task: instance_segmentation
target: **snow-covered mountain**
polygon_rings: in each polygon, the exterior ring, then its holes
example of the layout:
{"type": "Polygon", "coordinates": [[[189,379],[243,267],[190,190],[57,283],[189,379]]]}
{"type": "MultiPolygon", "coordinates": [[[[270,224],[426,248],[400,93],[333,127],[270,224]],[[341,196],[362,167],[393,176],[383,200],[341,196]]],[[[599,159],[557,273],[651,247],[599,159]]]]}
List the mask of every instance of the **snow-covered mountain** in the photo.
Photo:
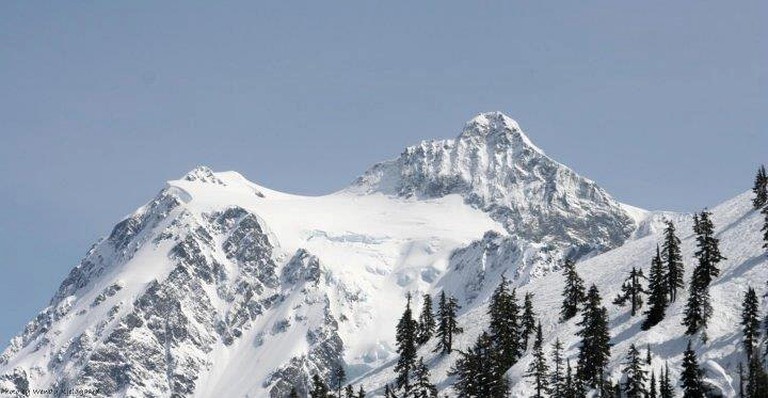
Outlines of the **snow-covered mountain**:
{"type": "MultiPolygon", "coordinates": [[[[405,150],[397,159],[377,164],[341,192],[319,197],[289,195],[256,185],[235,172],[215,173],[203,166],[168,184],[153,200],[116,225],[110,235],[95,244],[64,281],[48,305],[12,341],[0,358],[0,388],[21,390],[29,388],[94,389],[107,396],[284,397],[292,385],[305,392],[312,373],[327,377],[335,366],[344,365],[350,378],[372,392],[393,379],[394,327],[409,291],[416,295],[446,291],[459,298],[463,307],[460,322],[467,331],[459,337],[459,347],[469,346],[484,327],[487,299],[503,272],[523,291],[534,292],[548,343],[559,337],[570,355],[575,354],[575,322],[556,323],[563,278],[556,271],[565,255],[581,259],[578,269],[588,282],[598,284],[606,302],[616,293],[631,266],[648,267],[664,218],[674,219],[682,236],[688,271],[693,266],[690,216],[644,211],[618,202],[596,184],[543,154],[511,119],[496,111],[473,118],[455,140],[427,141],[405,150]]],[[[740,298],[748,283],[761,290],[768,277],[758,231],[760,222],[745,193],[712,210],[726,260],[712,290],[716,321],[710,327],[710,343],[698,346],[714,382],[730,393],[736,364],[742,355],[735,330],[740,298]]],[[[642,333],[638,317],[630,318],[625,310],[608,304],[614,345],[612,367],[614,374],[630,341],[653,346],[656,367],[668,360],[674,373],[685,343],[678,300],[661,326],[642,333]]],[[[431,353],[431,342],[420,353],[430,365],[434,380],[446,394],[452,394],[446,372],[455,358],[431,353]]],[[[509,371],[515,397],[527,397],[530,388],[521,375],[529,360],[526,356],[509,371]]]]}

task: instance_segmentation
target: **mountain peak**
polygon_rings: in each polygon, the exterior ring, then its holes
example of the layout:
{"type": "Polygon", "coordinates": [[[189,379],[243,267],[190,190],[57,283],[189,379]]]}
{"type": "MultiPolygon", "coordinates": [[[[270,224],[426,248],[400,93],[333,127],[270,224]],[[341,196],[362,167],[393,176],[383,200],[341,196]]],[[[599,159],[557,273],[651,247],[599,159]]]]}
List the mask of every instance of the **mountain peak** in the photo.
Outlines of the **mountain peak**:
{"type": "Polygon", "coordinates": [[[195,182],[209,183],[221,185],[226,185],[222,180],[218,178],[215,174],[209,167],[202,165],[196,167],[185,175],[183,178],[183,180],[195,182]]]}
{"type": "Polygon", "coordinates": [[[522,131],[518,123],[513,119],[498,110],[491,112],[484,112],[479,114],[467,122],[458,138],[460,140],[477,139],[492,140],[497,140],[504,137],[506,142],[513,144],[518,143],[531,148],[537,152],[544,154],[544,152],[534,144],[522,131]]]}

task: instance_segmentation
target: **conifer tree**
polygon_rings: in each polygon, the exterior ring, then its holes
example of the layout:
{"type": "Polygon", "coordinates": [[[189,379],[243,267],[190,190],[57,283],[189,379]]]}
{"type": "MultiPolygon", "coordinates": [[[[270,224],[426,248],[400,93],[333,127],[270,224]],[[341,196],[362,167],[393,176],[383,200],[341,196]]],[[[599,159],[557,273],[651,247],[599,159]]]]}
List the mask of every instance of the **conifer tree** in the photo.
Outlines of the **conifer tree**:
{"type": "Polygon", "coordinates": [[[709,287],[713,279],[719,276],[720,271],[717,264],[726,258],[722,255],[719,249],[719,239],[714,237],[714,225],[711,219],[711,213],[705,210],[696,217],[694,217],[694,231],[696,234],[697,248],[695,255],[698,261],[698,266],[701,274],[700,276],[703,286],[709,287]]]}
{"type": "Polygon", "coordinates": [[[745,375],[743,369],[743,364],[740,362],[738,367],[739,383],[738,397],[741,398],[746,398],[745,394],[744,383],[745,375]]]}
{"type": "Polygon", "coordinates": [[[355,395],[354,390],[352,386],[348,384],[345,388],[345,398],[355,398],[355,395]]]}
{"type": "Polygon", "coordinates": [[[752,190],[755,196],[753,199],[753,207],[758,210],[762,209],[768,202],[768,174],[766,174],[766,169],[764,165],[761,165],[757,172],[755,179],[754,185],[752,190]]]}
{"type": "Polygon", "coordinates": [[[655,377],[655,372],[651,370],[651,376],[649,384],[648,393],[647,398],[658,398],[656,378],[655,377]]]}
{"type": "Polygon", "coordinates": [[[319,375],[315,374],[312,377],[312,389],[310,392],[310,398],[329,398],[329,389],[320,377],[319,375]]]}
{"type": "Polygon", "coordinates": [[[691,335],[703,330],[702,339],[706,340],[705,328],[712,313],[712,309],[709,294],[709,287],[713,279],[719,275],[718,263],[724,259],[719,250],[719,240],[714,237],[714,226],[710,219],[711,214],[705,210],[694,217],[694,231],[697,236],[697,249],[695,253],[698,263],[694,270],[690,285],[690,292],[685,311],[685,317],[682,323],[687,327],[686,334],[691,335]]]}
{"type": "Polygon", "coordinates": [[[438,338],[438,344],[434,351],[446,354],[451,352],[453,345],[453,335],[462,333],[463,329],[458,326],[457,319],[457,312],[460,307],[454,297],[446,297],[445,292],[441,292],[438,310],[438,328],[436,334],[438,338]]]}
{"type": "Polygon", "coordinates": [[[752,357],[760,335],[760,327],[758,301],[755,290],[749,286],[742,305],[741,323],[744,336],[744,340],[743,342],[748,359],[752,357]]]}
{"type": "Polygon", "coordinates": [[[691,346],[691,341],[689,340],[687,348],[684,353],[682,366],[683,370],[681,376],[681,382],[684,392],[683,398],[704,398],[704,387],[702,379],[702,372],[699,367],[696,355],[691,346]]]}
{"type": "Polygon", "coordinates": [[[416,398],[437,398],[437,389],[435,385],[430,382],[430,373],[428,367],[424,364],[423,359],[420,357],[415,366],[414,371],[414,384],[411,393],[413,394],[409,397],[416,398]]]}
{"type": "Polygon", "coordinates": [[[433,314],[432,299],[429,294],[424,294],[422,308],[418,324],[418,333],[417,344],[422,345],[428,342],[434,334],[436,326],[436,322],[433,314]]]}
{"type": "Polygon", "coordinates": [[[526,292],[524,300],[524,307],[521,322],[522,330],[521,343],[523,351],[527,350],[528,342],[530,335],[533,334],[536,328],[536,315],[533,308],[533,293],[529,292],[526,292]]]}
{"type": "Polygon", "coordinates": [[[535,329],[535,336],[532,355],[533,355],[533,360],[529,365],[526,376],[533,379],[533,383],[535,387],[535,398],[541,398],[550,393],[548,379],[549,368],[543,349],[543,340],[541,324],[540,321],[535,329]]]}
{"type": "Polygon", "coordinates": [[[603,307],[597,287],[593,283],[588,292],[581,321],[577,324],[582,328],[576,334],[581,337],[581,343],[579,348],[577,377],[589,386],[596,388],[602,385],[602,378],[610,356],[610,341],[607,310],[603,307]]]}
{"type": "Polygon", "coordinates": [[[295,387],[292,387],[289,393],[288,398],[299,398],[299,396],[297,390],[296,391],[295,387]]]}
{"type": "Polygon", "coordinates": [[[357,394],[355,398],[364,398],[366,397],[366,393],[362,385],[361,385],[358,390],[357,394]]]}
{"type": "Polygon", "coordinates": [[[570,363],[570,358],[566,362],[566,371],[565,380],[563,386],[564,398],[583,398],[584,394],[583,390],[579,381],[575,376],[570,363]]]}
{"type": "Polygon", "coordinates": [[[641,326],[642,330],[648,330],[663,320],[665,316],[666,309],[669,303],[668,299],[669,295],[668,290],[669,285],[664,270],[661,254],[657,245],[656,255],[653,259],[650,271],[648,288],[649,292],[648,303],[648,310],[645,312],[646,318],[641,326]]]}
{"type": "Polygon", "coordinates": [[[397,352],[399,355],[398,361],[394,369],[397,374],[396,381],[396,388],[402,390],[407,395],[410,391],[410,378],[416,362],[416,347],[417,323],[413,318],[410,306],[411,302],[411,295],[408,293],[406,308],[396,328],[396,340],[397,352]]]}
{"type": "Polygon", "coordinates": [[[341,393],[344,383],[346,380],[346,374],[343,366],[340,364],[336,366],[333,372],[332,377],[333,383],[332,381],[332,386],[336,388],[337,398],[341,398],[341,393]]]}
{"type": "Polygon", "coordinates": [[[644,301],[643,299],[643,295],[648,293],[646,289],[642,286],[642,280],[645,280],[646,278],[641,269],[633,267],[629,275],[623,284],[621,292],[615,299],[613,303],[620,306],[624,306],[629,302],[631,305],[631,315],[635,316],[642,307],[644,301]]]}
{"type": "Polygon", "coordinates": [[[646,351],[646,363],[647,365],[651,365],[652,361],[652,355],[650,347],[650,344],[647,344],[646,351]]]}
{"type": "Polygon", "coordinates": [[[675,227],[672,221],[666,220],[666,227],[664,233],[664,239],[662,245],[662,257],[666,270],[669,298],[669,302],[676,302],[678,288],[684,287],[683,279],[684,271],[680,246],[680,240],[675,234],[675,227]]]}
{"type": "Polygon", "coordinates": [[[585,290],[583,281],[576,271],[575,264],[572,260],[566,259],[564,263],[563,269],[565,277],[565,286],[563,292],[563,300],[560,315],[561,322],[564,322],[574,317],[578,312],[581,305],[585,299],[585,290]]]}
{"type": "Polygon", "coordinates": [[[558,337],[553,345],[552,354],[552,361],[553,367],[550,379],[550,394],[551,398],[565,398],[564,377],[564,366],[562,353],[563,347],[558,337]]]}
{"type": "Polygon", "coordinates": [[[499,285],[492,294],[489,306],[489,314],[490,318],[489,333],[496,349],[501,366],[506,369],[512,366],[519,358],[521,354],[520,342],[519,307],[516,300],[515,290],[509,291],[509,283],[505,276],[502,275],[502,279],[499,285]]]}
{"type": "Polygon", "coordinates": [[[670,379],[669,372],[669,368],[668,364],[665,364],[665,368],[663,373],[661,374],[659,392],[660,398],[674,398],[674,390],[673,385],[670,379]]]}
{"type": "Polygon", "coordinates": [[[623,370],[626,380],[623,390],[625,393],[627,398],[644,398],[647,392],[645,386],[647,380],[647,376],[642,364],[642,360],[639,351],[634,344],[631,343],[623,370]]]}
{"type": "Polygon", "coordinates": [[[749,371],[749,382],[747,385],[747,398],[765,398],[768,394],[768,375],[762,365],[757,355],[750,357],[748,373],[749,371]]]}
{"type": "Polygon", "coordinates": [[[389,384],[386,384],[384,394],[385,398],[396,398],[396,397],[392,391],[392,390],[389,384]]]}
{"type": "Polygon", "coordinates": [[[764,217],[764,224],[761,230],[763,233],[763,238],[764,242],[763,247],[767,252],[768,250],[768,204],[766,205],[765,205],[761,211],[764,217]]]}
{"type": "Polygon", "coordinates": [[[506,370],[498,366],[499,362],[495,356],[492,340],[487,332],[483,332],[478,338],[477,342],[467,352],[459,351],[460,357],[449,371],[449,375],[454,376],[456,380],[454,387],[460,397],[476,397],[499,398],[507,397],[509,386],[508,381],[504,375],[506,370]]]}

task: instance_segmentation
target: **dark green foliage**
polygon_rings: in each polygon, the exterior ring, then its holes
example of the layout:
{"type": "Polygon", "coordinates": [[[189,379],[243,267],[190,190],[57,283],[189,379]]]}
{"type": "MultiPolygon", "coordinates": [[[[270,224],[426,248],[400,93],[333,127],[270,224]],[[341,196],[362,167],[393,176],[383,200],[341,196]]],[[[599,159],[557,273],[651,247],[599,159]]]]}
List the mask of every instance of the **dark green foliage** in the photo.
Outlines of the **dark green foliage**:
{"type": "Polygon", "coordinates": [[[580,382],[576,376],[575,376],[570,363],[570,360],[566,360],[566,372],[565,379],[563,385],[563,398],[583,398],[585,394],[584,395],[583,389],[580,382]]]}
{"type": "Polygon", "coordinates": [[[652,361],[652,355],[650,347],[650,344],[647,344],[646,351],[646,363],[647,365],[651,365],[652,361]]]}
{"type": "Polygon", "coordinates": [[[536,393],[535,392],[534,398],[541,398],[550,393],[548,380],[549,372],[549,368],[543,349],[543,340],[541,324],[540,321],[535,329],[535,336],[532,355],[533,355],[533,360],[529,365],[526,375],[526,377],[532,378],[536,393]]]}
{"type": "Polygon", "coordinates": [[[668,299],[669,295],[668,289],[669,285],[665,273],[662,259],[658,245],[656,255],[653,259],[649,277],[649,284],[648,288],[649,292],[648,303],[649,308],[645,313],[646,317],[641,327],[643,330],[647,330],[654,326],[663,320],[665,316],[666,309],[669,303],[668,299]]]}
{"type": "Polygon", "coordinates": [[[575,264],[572,260],[566,259],[564,263],[563,269],[565,277],[565,286],[563,292],[563,300],[560,315],[561,322],[566,321],[576,316],[582,303],[585,301],[585,292],[584,283],[576,271],[575,264]]]}
{"type": "Polygon", "coordinates": [[[763,398],[768,397],[768,375],[762,365],[757,355],[755,355],[750,359],[748,368],[749,376],[749,383],[747,384],[746,395],[749,398],[763,398]]]}
{"type": "Polygon", "coordinates": [[[402,390],[407,395],[410,390],[410,377],[416,362],[416,345],[417,323],[413,318],[410,306],[411,300],[410,294],[408,294],[406,308],[397,325],[396,330],[396,339],[397,351],[399,355],[398,361],[394,369],[397,374],[396,381],[396,388],[402,390]]]}
{"type": "Polygon", "coordinates": [[[355,394],[352,385],[347,385],[345,388],[345,398],[355,398],[355,394]]]}
{"type": "Polygon", "coordinates": [[[761,230],[764,233],[763,238],[764,241],[763,248],[767,250],[768,252],[768,205],[765,205],[761,212],[763,214],[764,218],[764,224],[761,230]]]}
{"type": "Polygon", "coordinates": [[[758,300],[755,290],[749,286],[742,305],[741,323],[744,336],[744,340],[743,342],[748,358],[751,358],[760,336],[760,328],[758,300]]]}
{"type": "Polygon", "coordinates": [[[645,384],[647,380],[647,376],[643,366],[641,357],[639,351],[634,344],[631,343],[624,366],[623,371],[626,378],[623,388],[623,390],[627,398],[645,398],[646,393],[645,384]]]}
{"type": "Polygon", "coordinates": [[[699,331],[704,331],[702,338],[706,340],[705,328],[712,313],[712,308],[709,295],[709,287],[713,279],[719,275],[718,263],[724,259],[719,250],[719,240],[714,237],[714,226],[710,218],[711,214],[705,210],[694,217],[694,231],[697,236],[697,249],[695,253],[698,263],[693,272],[690,285],[690,293],[686,306],[683,324],[687,327],[686,334],[692,335],[699,331]]]}
{"type": "Polygon", "coordinates": [[[610,341],[607,310],[603,307],[597,286],[592,285],[588,291],[581,320],[578,324],[581,328],[576,334],[581,337],[581,343],[579,348],[577,376],[588,386],[596,388],[602,385],[602,378],[610,356],[610,341]]]}
{"type": "Polygon", "coordinates": [[[328,398],[330,392],[327,386],[320,377],[319,375],[315,374],[312,377],[312,389],[310,392],[310,398],[328,398]]]}
{"type": "Polygon", "coordinates": [[[669,295],[669,301],[672,302],[676,301],[678,289],[684,287],[684,280],[683,282],[684,270],[680,245],[680,240],[675,234],[675,227],[672,221],[666,220],[666,227],[664,233],[664,237],[661,254],[666,271],[667,287],[669,295]]]}
{"type": "Polygon", "coordinates": [[[520,340],[519,309],[514,289],[510,294],[508,280],[503,276],[499,285],[492,294],[489,306],[489,313],[490,319],[489,332],[500,361],[500,366],[506,369],[510,367],[518,360],[521,355],[520,340]]]}
{"type": "Polygon", "coordinates": [[[424,294],[422,308],[418,324],[418,329],[417,344],[422,345],[428,342],[434,334],[436,326],[436,322],[433,314],[432,299],[429,294],[424,294]]]}
{"type": "Polygon", "coordinates": [[[743,369],[743,364],[739,362],[738,371],[739,379],[739,383],[738,398],[746,398],[744,386],[745,376],[743,369]]]}
{"type": "Polygon", "coordinates": [[[691,347],[691,343],[689,339],[687,348],[684,353],[682,366],[683,370],[681,376],[681,383],[684,393],[682,398],[704,398],[704,387],[702,379],[702,372],[699,367],[696,355],[691,347]]]}
{"type": "Polygon", "coordinates": [[[355,398],[364,398],[366,397],[366,393],[363,387],[361,385],[358,390],[357,394],[355,398]]]}
{"type": "Polygon", "coordinates": [[[655,372],[651,371],[651,376],[649,384],[648,393],[647,398],[658,398],[657,387],[655,372]]]}
{"type": "Polygon", "coordinates": [[[422,360],[424,359],[420,357],[415,366],[414,371],[414,382],[410,397],[415,398],[437,398],[437,389],[435,385],[430,382],[430,375],[429,370],[422,360]]]}
{"type": "Polygon", "coordinates": [[[299,398],[299,396],[295,388],[296,387],[292,387],[289,393],[288,398],[299,398]]]}
{"type": "Polygon", "coordinates": [[[493,343],[488,333],[483,332],[479,337],[476,343],[467,352],[459,351],[460,356],[448,373],[457,379],[453,387],[460,397],[476,397],[499,398],[507,397],[509,385],[504,374],[506,370],[498,366],[499,362],[493,349],[493,343]]]}
{"type": "Polygon", "coordinates": [[[642,307],[644,301],[642,296],[648,293],[641,283],[646,278],[641,269],[633,267],[630,274],[622,285],[621,292],[615,299],[613,303],[620,306],[623,306],[630,302],[631,305],[631,315],[635,316],[642,307]]]}
{"type": "Polygon", "coordinates": [[[673,384],[670,379],[668,363],[667,365],[666,363],[664,371],[661,375],[660,379],[659,394],[660,398],[674,398],[674,391],[673,384]]]}
{"type": "Polygon", "coordinates": [[[440,297],[438,309],[438,328],[436,334],[438,338],[438,343],[434,351],[444,354],[451,352],[453,345],[453,335],[462,333],[463,329],[458,326],[457,319],[457,312],[460,307],[454,297],[447,298],[443,290],[440,297]]]}
{"type": "Polygon", "coordinates": [[[341,398],[341,391],[346,380],[346,373],[343,366],[340,363],[334,370],[332,376],[332,386],[336,389],[337,397],[341,398]]]}
{"type": "Polygon", "coordinates": [[[755,195],[753,199],[753,207],[759,210],[768,204],[768,174],[766,174],[766,169],[764,165],[761,165],[757,172],[755,179],[754,185],[752,190],[755,195]]]}
{"type": "Polygon", "coordinates": [[[536,325],[536,315],[533,308],[533,293],[526,292],[524,302],[524,307],[521,322],[522,331],[521,340],[521,344],[523,352],[527,349],[529,337],[535,331],[536,325]]]}
{"type": "Polygon", "coordinates": [[[699,276],[702,286],[709,287],[713,279],[719,276],[720,271],[717,264],[726,258],[721,253],[719,249],[719,239],[714,237],[714,226],[711,220],[711,213],[705,210],[698,214],[700,215],[694,217],[694,231],[696,235],[697,247],[695,255],[698,261],[698,268],[701,275],[699,276]]]}
{"type": "Polygon", "coordinates": [[[550,377],[550,394],[551,398],[565,398],[565,392],[564,365],[562,353],[563,348],[562,344],[558,338],[553,345],[552,354],[552,362],[553,368],[550,377]]]}

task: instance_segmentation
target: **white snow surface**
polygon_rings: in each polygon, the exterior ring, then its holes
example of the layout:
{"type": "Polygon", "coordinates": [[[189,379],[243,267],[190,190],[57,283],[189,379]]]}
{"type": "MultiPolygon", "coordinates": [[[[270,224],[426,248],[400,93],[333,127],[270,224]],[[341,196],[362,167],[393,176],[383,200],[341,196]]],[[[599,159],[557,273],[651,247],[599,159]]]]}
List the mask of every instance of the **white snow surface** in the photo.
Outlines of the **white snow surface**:
{"type": "MultiPolygon", "coordinates": [[[[269,397],[271,374],[292,358],[304,356],[310,348],[308,332],[326,321],[326,310],[338,323],[338,335],[343,342],[343,359],[352,382],[375,394],[394,377],[394,326],[403,309],[407,292],[414,294],[413,308],[418,315],[421,293],[437,294],[443,289],[459,298],[463,307],[459,321],[466,332],[457,336],[458,348],[468,348],[487,325],[487,300],[503,272],[512,277],[520,299],[526,291],[535,294],[534,306],[542,322],[547,348],[559,337],[573,362],[577,351],[576,318],[563,324],[557,322],[563,279],[558,271],[560,258],[541,242],[529,241],[509,233],[509,229],[456,193],[433,198],[397,196],[385,190],[365,191],[354,188],[315,198],[281,193],[252,183],[236,172],[213,172],[201,166],[179,180],[171,181],[157,199],[130,216],[149,219],[129,246],[117,251],[102,240],[90,251],[104,266],[76,288],[61,290],[40,317],[50,321],[30,323],[26,332],[13,339],[0,359],[0,375],[24,370],[32,386],[53,386],[66,374],[77,375],[84,363],[71,358],[72,347],[85,336],[96,347],[105,344],[109,333],[155,281],[164,281],[175,267],[168,254],[177,237],[205,224],[206,220],[228,208],[239,207],[254,215],[272,246],[277,275],[284,275],[286,264],[302,249],[319,260],[321,277],[313,286],[281,284],[266,291],[283,296],[272,308],[251,320],[231,345],[216,340],[204,354],[192,397],[269,397]],[[165,199],[177,204],[160,217],[165,199]],[[103,292],[114,284],[117,290],[104,297],[103,292]],[[52,367],[57,358],[64,365],[52,367]]],[[[656,372],[667,362],[675,380],[687,340],[680,322],[687,292],[668,309],[666,320],[649,331],[640,331],[641,316],[630,317],[628,309],[610,304],[632,266],[647,270],[660,239],[663,219],[674,219],[682,241],[687,280],[695,264],[691,215],[668,212],[651,212],[615,202],[597,187],[595,197],[634,221],[634,230],[621,247],[584,257],[577,269],[588,284],[597,284],[610,315],[612,343],[611,373],[616,379],[629,344],[651,348],[656,372]]],[[[744,358],[738,327],[741,299],[750,285],[763,297],[768,270],[760,232],[762,217],[751,208],[750,194],[744,193],[711,209],[725,259],[711,292],[715,312],[708,330],[709,342],[693,341],[710,382],[731,397],[738,382],[736,367],[744,358]]],[[[419,349],[443,395],[453,396],[447,371],[456,359],[455,355],[442,356],[432,353],[434,341],[419,349]]],[[[486,131],[499,121],[536,153],[544,156],[510,118],[495,113],[480,115],[468,123],[471,131],[486,131]]],[[[530,397],[532,389],[523,375],[531,358],[527,355],[509,371],[513,397],[530,397]]],[[[215,243],[203,255],[220,263],[230,279],[242,272],[236,263],[221,251],[222,238],[214,237],[215,243]]],[[[203,283],[203,288],[216,313],[226,313],[234,304],[217,296],[214,286],[203,283]]],[[[170,395],[164,380],[155,380],[142,393],[153,395],[170,395]]],[[[504,193],[518,201],[528,200],[525,192],[504,193]]],[[[139,396],[138,390],[127,389],[115,396],[139,396]]]]}

